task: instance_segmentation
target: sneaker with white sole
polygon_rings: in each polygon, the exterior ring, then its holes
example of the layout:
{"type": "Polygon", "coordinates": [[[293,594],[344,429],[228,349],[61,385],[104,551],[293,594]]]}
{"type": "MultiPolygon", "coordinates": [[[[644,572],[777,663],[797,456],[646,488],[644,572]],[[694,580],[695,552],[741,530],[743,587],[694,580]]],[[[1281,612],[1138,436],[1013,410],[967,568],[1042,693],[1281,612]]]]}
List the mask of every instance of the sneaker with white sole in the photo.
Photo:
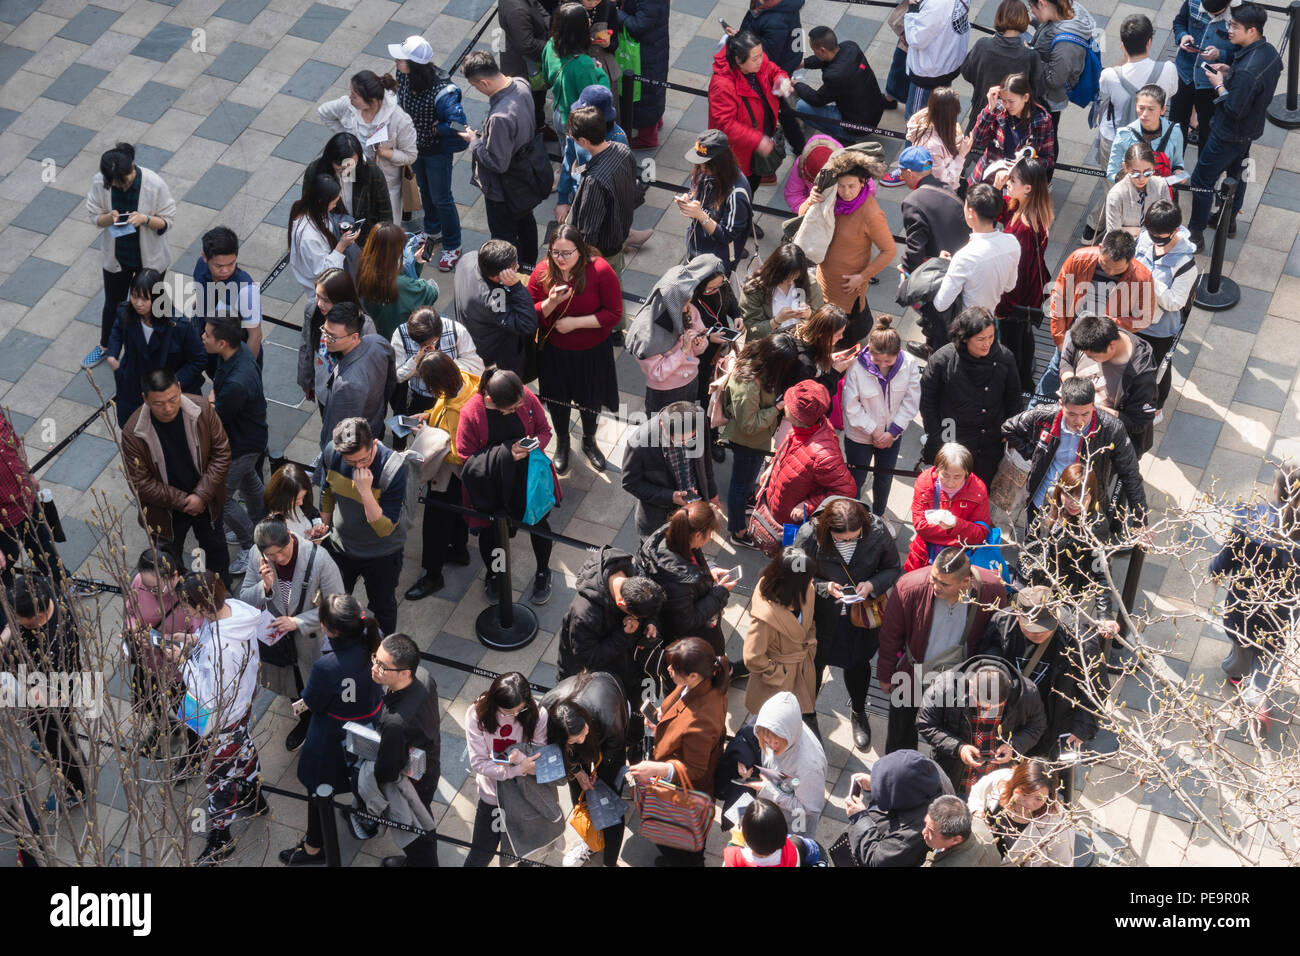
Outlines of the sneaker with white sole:
{"type": "Polygon", "coordinates": [[[582,867],[587,863],[591,856],[591,851],[585,843],[579,843],[568,850],[564,855],[562,862],[562,866],[567,868],[582,867]]]}
{"type": "Polygon", "coordinates": [[[243,574],[247,567],[249,558],[250,550],[241,548],[234,559],[230,564],[229,571],[232,575],[237,574],[243,574]]]}
{"type": "Polygon", "coordinates": [[[879,186],[890,188],[902,186],[904,185],[900,170],[896,170],[879,179],[879,186]]]}
{"type": "Polygon", "coordinates": [[[461,257],[461,249],[444,250],[438,262],[438,268],[440,272],[452,272],[455,268],[457,263],[461,257]]]}
{"type": "Polygon", "coordinates": [[[104,361],[108,356],[107,350],[102,346],[97,345],[82,359],[81,366],[86,369],[90,369],[95,367],[104,361]]]}

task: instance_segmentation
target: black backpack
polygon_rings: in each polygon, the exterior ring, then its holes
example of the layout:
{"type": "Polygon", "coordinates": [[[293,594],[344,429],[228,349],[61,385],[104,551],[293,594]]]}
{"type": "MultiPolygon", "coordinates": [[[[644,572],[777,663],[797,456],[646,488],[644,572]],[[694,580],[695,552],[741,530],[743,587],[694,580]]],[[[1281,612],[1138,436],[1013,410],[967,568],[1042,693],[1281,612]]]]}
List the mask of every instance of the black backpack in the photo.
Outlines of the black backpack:
{"type": "Polygon", "coordinates": [[[554,181],[554,175],[550,159],[546,151],[543,136],[539,131],[531,141],[520,147],[512,157],[510,164],[501,179],[506,203],[513,215],[522,216],[532,211],[551,194],[554,181]]]}

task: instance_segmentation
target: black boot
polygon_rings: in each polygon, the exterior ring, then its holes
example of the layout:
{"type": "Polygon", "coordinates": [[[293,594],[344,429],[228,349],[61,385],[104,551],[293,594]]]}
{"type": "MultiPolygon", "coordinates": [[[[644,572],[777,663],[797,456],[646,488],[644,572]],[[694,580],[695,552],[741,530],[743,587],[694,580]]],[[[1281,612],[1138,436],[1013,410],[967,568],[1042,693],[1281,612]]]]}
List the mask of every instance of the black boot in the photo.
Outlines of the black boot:
{"type": "Polygon", "coordinates": [[[310,712],[305,712],[300,717],[297,723],[287,736],[285,742],[286,749],[291,753],[297,751],[302,745],[306,737],[311,717],[310,712]]]}
{"type": "Polygon", "coordinates": [[[228,829],[211,829],[208,834],[205,847],[195,861],[195,866],[211,866],[228,858],[232,855],[235,848],[235,841],[228,829]]]}
{"type": "Polygon", "coordinates": [[[564,475],[567,471],[569,467],[569,460],[570,448],[567,440],[562,444],[558,443],[552,460],[557,475],[564,475]]]}
{"type": "Polygon", "coordinates": [[[872,737],[867,715],[863,712],[854,710],[851,714],[851,722],[853,733],[854,745],[857,750],[865,752],[869,750],[872,737]]]}
{"type": "Polygon", "coordinates": [[[603,472],[606,467],[606,460],[599,448],[594,437],[588,437],[584,436],[582,443],[582,450],[589,461],[593,469],[599,472],[603,472]]]}

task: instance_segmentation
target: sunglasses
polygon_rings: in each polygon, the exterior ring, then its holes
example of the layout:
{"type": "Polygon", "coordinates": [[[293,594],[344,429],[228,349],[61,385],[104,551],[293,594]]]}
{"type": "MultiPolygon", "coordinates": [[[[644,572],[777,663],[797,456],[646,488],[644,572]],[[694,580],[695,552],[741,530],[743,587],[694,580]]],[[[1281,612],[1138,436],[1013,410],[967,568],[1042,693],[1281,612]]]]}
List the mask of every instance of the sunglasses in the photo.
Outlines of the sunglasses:
{"type": "Polygon", "coordinates": [[[1132,179],[1146,179],[1154,175],[1154,170],[1148,170],[1144,171],[1134,171],[1129,174],[1132,179]]]}

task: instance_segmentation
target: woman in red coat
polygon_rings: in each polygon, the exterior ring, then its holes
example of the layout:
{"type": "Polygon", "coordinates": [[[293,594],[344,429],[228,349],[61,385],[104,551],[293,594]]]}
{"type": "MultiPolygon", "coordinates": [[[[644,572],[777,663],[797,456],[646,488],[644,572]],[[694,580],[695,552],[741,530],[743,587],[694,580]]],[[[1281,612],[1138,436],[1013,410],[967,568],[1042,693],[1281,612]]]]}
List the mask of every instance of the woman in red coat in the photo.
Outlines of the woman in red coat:
{"type": "Polygon", "coordinates": [[[774,518],[779,522],[798,524],[804,522],[826,498],[836,494],[856,498],[857,486],[845,462],[837,436],[826,417],[830,407],[830,399],[826,388],[816,381],[806,380],[786,389],[781,401],[786,415],[793,427],[776,451],[769,477],[760,497],[764,495],[774,518]]]}
{"type": "Polygon", "coordinates": [[[1015,237],[1021,246],[1016,286],[1003,296],[995,311],[1000,341],[1013,353],[1021,383],[1033,383],[1035,340],[1031,323],[1042,324],[1041,306],[1052,277],[1045,262],[1045,252],[1054,215],[1048,168],[1037,159],[1025,158],[1017,163],[1008,173],[998,173],[993,185],[1006,188],[1004,211],[999,221],[1006,233],[1015,237]]]}
{"type": "Polygon", "coordinates": [[[713,71],[708,90],[708,125],[725,133],[741,170],[747,177],[752,195],[762,178],[753,174],[753,154],[768,155],[774,147],[773,137],[779,121],[780,103],[776,89],[784,96],[791,89],[788,75],[765,56],[759,38],[746,31],[729,37],[715,56],[713,71]]]}
{"type": "Polygon", "coordinates": [[[936,454],[933,465],[922,472],[915,482],[912,513],[915,532],[904,568],[904,574],[931,564],[935,555],[945,547],[956,545],[967,547],[984,543],[992,524],[986,486],[978,476],[972,473],[974,460],[970,451],[958,443],[951,442],[943,445],[936,454]]]}

